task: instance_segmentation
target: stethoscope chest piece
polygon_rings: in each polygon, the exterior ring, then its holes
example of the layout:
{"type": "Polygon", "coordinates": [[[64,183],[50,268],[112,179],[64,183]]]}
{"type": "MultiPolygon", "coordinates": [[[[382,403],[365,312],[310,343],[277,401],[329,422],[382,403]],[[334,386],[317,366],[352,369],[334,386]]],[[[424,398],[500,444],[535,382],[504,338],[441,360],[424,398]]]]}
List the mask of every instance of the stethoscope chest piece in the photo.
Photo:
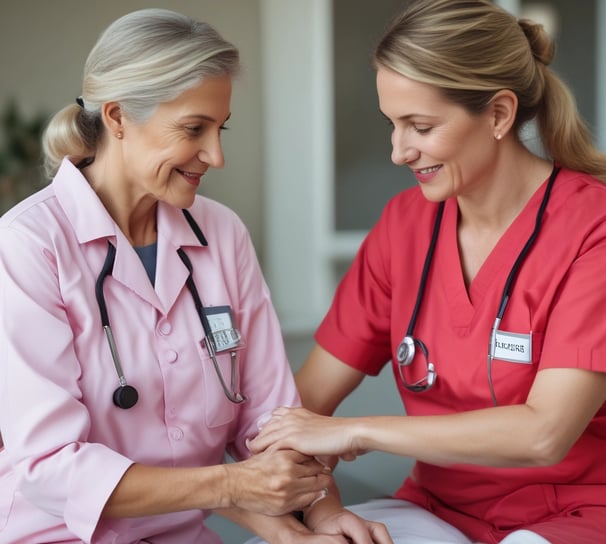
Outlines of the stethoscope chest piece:
{"type": "Polygon", "coordinates": [[[137,390],[133,387],[129,385],[121,385],[114,391],[113,396],[113,403],[118,407],[124,409],[130,409],[137,403],[138,399],[138,394],[137,390]]]}
{"type": "Polygon", "coordinates": [[[397,359],[400,364],[404,366],[410,365],[414,358],[415,354],[415,342],[412,336],[407,335],[403,339],[401,343],[399,344],[397,352],[397,359]]]}

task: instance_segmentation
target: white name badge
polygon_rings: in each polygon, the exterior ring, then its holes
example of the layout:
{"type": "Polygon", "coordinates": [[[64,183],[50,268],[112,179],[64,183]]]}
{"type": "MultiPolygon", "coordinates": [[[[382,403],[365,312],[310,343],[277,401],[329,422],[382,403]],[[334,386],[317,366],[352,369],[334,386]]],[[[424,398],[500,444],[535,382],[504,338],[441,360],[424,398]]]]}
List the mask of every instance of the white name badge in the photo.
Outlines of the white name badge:
{"type": "Polygon", "coordinates": [[[210,326],[217,353],[218,352],[235,349],[243,347],[242,337],[234,321],[232,310],[229,306],[220,306],[216,307],[206,307],[204,310],[210,326]]]}
{"type": "Polygon", "coordinates": [[[532,333],[526,334],[521,334],[508,332],[497,330],[495,336],[494,343],[491,347],[493,358],[515,363],[528,364],[532,364],[532,333]]]}

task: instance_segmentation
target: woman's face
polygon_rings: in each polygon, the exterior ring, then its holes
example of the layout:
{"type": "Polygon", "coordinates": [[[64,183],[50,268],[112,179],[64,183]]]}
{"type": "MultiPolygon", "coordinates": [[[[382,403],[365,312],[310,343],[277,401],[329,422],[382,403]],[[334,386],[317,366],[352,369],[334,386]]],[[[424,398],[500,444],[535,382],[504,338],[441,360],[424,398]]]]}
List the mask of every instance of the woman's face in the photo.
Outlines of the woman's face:
{"type": "Polygon", "coordinates": [[[124,136],[121,142],[127,182],[127,190],[135,203],[150,197],[183,208],[191,206],[202,177],[210,167],[220,168],[225,164],[221,143],[221,133],[230,114],[231,80],[228,76],[208,78],[195,87],[188,90],[172,101],[161,104],[146,123],[138,125],[123,119],[124,136]]]}
{"type": "Polygon", "coordinates": [[[440,201],[450,197],[469,194],[482,185],[483,181],[490,178],[490,173],[496,162],[493,118],[489,111],[473,116],[462,107],[446,99],[436,87],[409,79],[387,68],[380,67],[377,72],[377,86],[380,109],[392,126],[392,161],[398,165],[407,165],[414,173],[426,198],[433,201],[440,201]]]}

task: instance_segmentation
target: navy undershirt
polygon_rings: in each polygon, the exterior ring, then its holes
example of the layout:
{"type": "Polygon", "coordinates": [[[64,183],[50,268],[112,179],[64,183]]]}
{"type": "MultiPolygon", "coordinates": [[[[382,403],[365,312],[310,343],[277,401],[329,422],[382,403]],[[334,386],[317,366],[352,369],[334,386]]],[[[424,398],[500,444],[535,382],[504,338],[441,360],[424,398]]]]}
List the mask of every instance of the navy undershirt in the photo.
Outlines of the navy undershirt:
{"type": "Polygon", "coordinates": [[[155,285],[156,268],[157,256],[157,242],[156,242],[149,245],[137,247],[134,247],[135,250],[142,262],[152,284],[155,285]]]}

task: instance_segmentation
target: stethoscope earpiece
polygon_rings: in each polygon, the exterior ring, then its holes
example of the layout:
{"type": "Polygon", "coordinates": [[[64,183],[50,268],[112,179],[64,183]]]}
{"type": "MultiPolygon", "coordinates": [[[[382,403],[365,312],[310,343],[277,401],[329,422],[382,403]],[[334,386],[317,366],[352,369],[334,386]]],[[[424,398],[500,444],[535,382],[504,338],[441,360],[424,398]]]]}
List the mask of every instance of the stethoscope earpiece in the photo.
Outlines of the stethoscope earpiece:
{"type": "Polygon", "coordinates": [[[113,396],[113,401],[116,406],[123,409],[130,409],[137,403],[138,399],[138,394],[137,390],[133,387],[129,385],[121,385],[114,391],[113,396]]]}

